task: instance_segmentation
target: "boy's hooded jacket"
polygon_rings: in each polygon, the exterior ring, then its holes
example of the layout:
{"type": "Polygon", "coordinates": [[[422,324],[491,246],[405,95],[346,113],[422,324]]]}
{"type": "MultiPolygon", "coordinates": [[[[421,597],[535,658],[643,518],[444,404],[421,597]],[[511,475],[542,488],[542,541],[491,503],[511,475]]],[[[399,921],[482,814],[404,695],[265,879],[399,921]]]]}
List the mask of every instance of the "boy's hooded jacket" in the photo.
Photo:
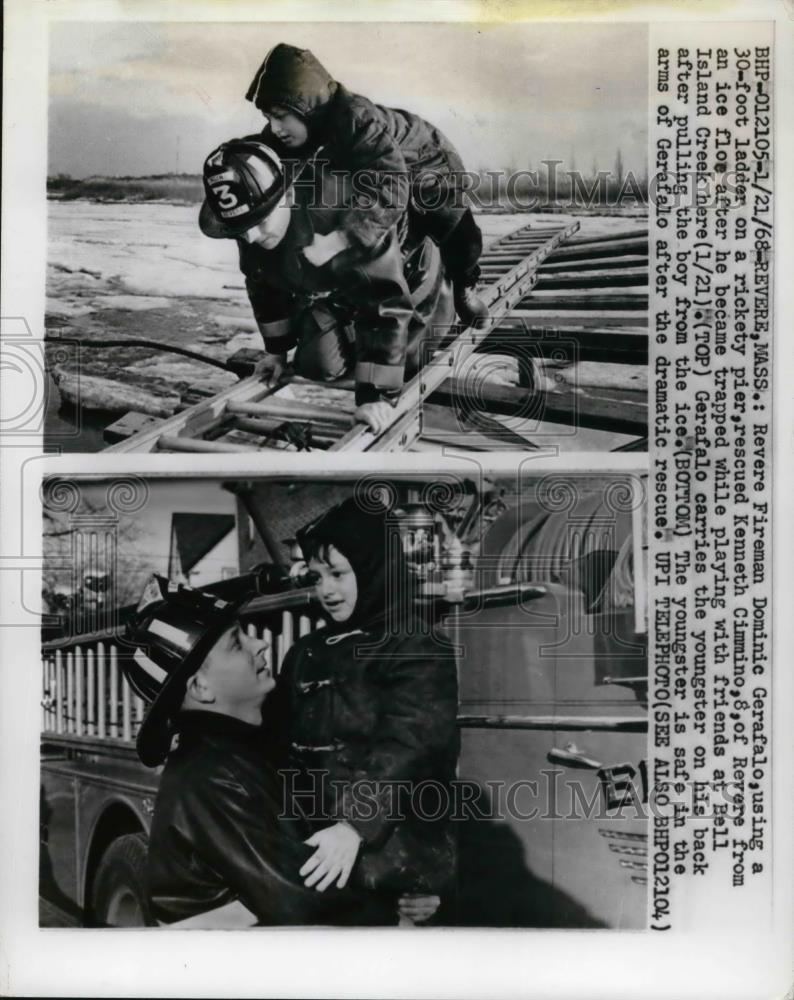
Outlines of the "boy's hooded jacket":
{"type": "MultiPolygon", "coordinates": [[[[434,238],[441,242],[452,230],[466,210],[461,197],[445,197],[456,193],[454,174],[462,174],[464,166],[455,148],[437,128],[415,114],[378,105],[365,97],[350,92],[332,77],[311,52],[281,43],[270,51],[251,84],[245,97],[265,113],[274,105],[283,105],[303,116],[309,126],[309,147],[304,152],[327,162],[332,170],[362,172],[362,194],[353,198],[343,220],[343,229],[354,244],[374,247],[398,221],[410,202],[432,206],[434,238]]],[[[293,155],[276,139],[268,125],[261,134],[264,141],[286,157],[293,155]]]]}
{"type": "MultiPolygon", "coordinates": [[[[309,130],[309,143],[296,154],[277,139],[268,125],[258,137],[298,170],[292,223],[283,243],[272,252],[240,241],[240,264],[255,317],[269,352],[281,354],[321,334],[328,321],[328,309],[301,308],[314,295],[329,295],[330,323],[337,319],[355,343],[356,404],[399,398],[404,380],[421,368],[423,343],[428,330],[448,326],[455,318],[437,249],[424,235],[441,244],[467,210],[455,187],[454,175],[464,170],[459,155],[438,129],[414,114],[377,105],[363,96],[352,94],[332,78],[310,51],[279,43],[267,56],[245,96],[263,111],[280,104],[303,116],[309,130]],[[324,234],[342,229],[352,245],[319,269],[309,266],[301,253],[317,233],[324,234]]],[[[318,377],[308,369],[298,374],[318,377]]]]}
{"type": "Polygon", "coordinates": [[[413,792],[423,783],[434,784],[423,803],[432,814],[455,775],[459,744],[457,730],[457,677],[454,653],[447,639],[416,614],[409,573],[396,534],[385,515],[364,511],[352,499],[336,507],[297,535],[305,553],[329,543],[346,556],[355,571],[359,592],[353,615],[344,623],[332,623],[297,641],[286,655],[276,689],[264,706],[270,726],[286,721],[284,740],[290,767],[295,769],[309,820],[322,827],[340,819],[351,823],[363,839],[353,876],[359,885],[387,891],[444,891],[454,877],[455,857],[454,842],[448,817],[420,816],[413,792]]]}

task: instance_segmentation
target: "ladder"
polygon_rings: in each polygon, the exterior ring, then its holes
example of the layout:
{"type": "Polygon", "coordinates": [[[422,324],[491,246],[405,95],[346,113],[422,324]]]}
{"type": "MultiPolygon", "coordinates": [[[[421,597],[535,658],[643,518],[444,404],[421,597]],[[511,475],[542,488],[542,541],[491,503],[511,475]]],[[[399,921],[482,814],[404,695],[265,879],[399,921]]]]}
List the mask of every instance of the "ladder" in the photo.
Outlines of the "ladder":
{"type": "MultiPolygon", "coordinates": [[[[523,226],[492,243],[481,257],[482,283],[478,290],[490,313],[482,329],[451,327],[444,340],[435,339],[419,372],[407,382],[393,410],[389,426],[378,435],[363,425],[352,425],[354,383],[350,377],[323,384],[292,376],[273,389],[251,374],[220,394],[200,401],[164,420],[131,414],[136,431],[106,450],[113,452],[244,453],[289,449],[352,452],[388,452],[449,447],[468,450],[526,450],[535,447],[524,426],[542,420],[555,420],[568,427],[581,416],[581,402],[573,391],[537,392],[531,381],[532,356],[550,335],[553,348],[557,330],[547,331],[550,310],[536,311],[549,303],[567,310],[578,307],[576,292],[584,281],[588,295],[600,306],[608,296],[595,291],[608,275],[633,281],[644,251],[647,266],[647,233],[569,242],[579,228],[578,221],[563,225],[523,226]],[[487,378],[468,375],[466,365],[475,353],[512,354],[529,377],[518,386],[489,385],[487,378]],[[312,401],[312,392],[326,395],[331,388],[336,402],[312,401]],[[532,294],[539,284],[550,286],[550,292],[532,294]],[[542,319],[542,336],[533,318],[542,319]],[[554,254],[554,266],[545,264],[554,254]]],[[[585,348],[636,364],[647,358],[647,331],[613,329],[587,332],[585,348]]],[[[642,444],[648,413],[628,411],[624,401],[597,401],[590,426],[630,436],[642,444]]],[[[630,293],[624,286],[620,308],[630,293]]]]}

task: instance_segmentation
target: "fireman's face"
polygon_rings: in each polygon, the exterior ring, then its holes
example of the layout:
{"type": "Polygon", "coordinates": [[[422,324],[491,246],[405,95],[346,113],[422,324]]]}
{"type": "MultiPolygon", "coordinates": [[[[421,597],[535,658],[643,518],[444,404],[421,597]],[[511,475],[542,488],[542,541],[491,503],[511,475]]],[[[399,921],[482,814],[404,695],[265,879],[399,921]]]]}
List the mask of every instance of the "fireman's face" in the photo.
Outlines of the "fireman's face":
{"type": "Polygon", "coordinates": [[[309,562],[309,569],[315,576],[315,587],[318,600],[327,614],[336,622],[345,622],[353,613],[358,595],[357,580],[352,566],[346,557],[330,544],[326,551],[327,560],[312,558],[309,562]]]}
{"type": "Polygon", "coordinates": [[[274,105],[267,110],[266,117],[269,123],[271,131],[276,138],[290,149],[298,149],[306,144],[308,140],[308,129],[304,119],[286,107],[279,105],[274,105]]]}
{"type": "Polygon", "coordinates": [[[240,238],[250,244],[256,244],[268,250],[273,249],[281,243],[288,229],[291,218],[291,210],[288,196],[286,193],[265,219],[242,234],[240,238]]]}
{"type": "Polygon", "coordinates": [[[238,623],[223,633],[208,655],[199,671],[203,680],[208,686],[214,699],[213,709],[230,714],[238,714],[240,710],[261,705],[265,697],[276,685],[266,659],[268,643],[255,637],[248,636],[238,623]]]}

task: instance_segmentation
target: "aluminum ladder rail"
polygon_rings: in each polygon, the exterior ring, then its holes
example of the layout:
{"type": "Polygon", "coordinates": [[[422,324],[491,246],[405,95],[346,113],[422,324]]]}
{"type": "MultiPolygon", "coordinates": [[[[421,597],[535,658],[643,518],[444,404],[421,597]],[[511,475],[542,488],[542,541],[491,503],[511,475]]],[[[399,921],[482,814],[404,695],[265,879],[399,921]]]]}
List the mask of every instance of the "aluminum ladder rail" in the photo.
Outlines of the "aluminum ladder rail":
{"type": "MultiPolygon", "coordinates": [[[[489,311],[488,318],[481,328],[470,328],[464,331],[445,349],[438,351],[421,370],[405,385],[394,410],[392,424],[378,436],[364,425],[356,425],[336,444],[331,447],[331,451],[356,452],[390,450],[391,437],[397,424],[404,423],[417,413],[421,416],[421,405],[456,369],[458,365],[476,351],[492,332],[531,291],[538,279],[538,267],[562,242],[579,230],[579,222],[574,222],[566,226],[538,229],[525,226],[494,244],[482,255],[483,265],[494,279],[482,292],[481,297],[489,311]]],[[[421,434],[421,420],[416,437],[421,434]]]]}

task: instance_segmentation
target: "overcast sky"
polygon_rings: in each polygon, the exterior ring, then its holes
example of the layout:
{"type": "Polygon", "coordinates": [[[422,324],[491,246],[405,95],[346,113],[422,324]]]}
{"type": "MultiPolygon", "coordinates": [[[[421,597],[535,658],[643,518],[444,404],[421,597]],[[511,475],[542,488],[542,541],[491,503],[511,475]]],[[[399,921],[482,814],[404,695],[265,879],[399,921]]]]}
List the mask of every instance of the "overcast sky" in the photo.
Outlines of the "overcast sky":
{"type": "Polygon", "coordinates": [[[54,23],[50,39],[49,172],[75,176],[161,173],[176,170],[199,173],[205,156],[219,141],[258,129],[262,116],[243,98],[249,83],[267,51],[280,40],[312,49],[332,74],[350,89],[381,103],[413,110],[440,127],[459,149],[468,168],[538,165],[543,158],[576,159],[576,166],[588,172],[595,160],[600,169],[611,169],[620,146],[626,167],[641,173],[645,167],[647,100],[647,33],[644,25],[575,24],[487,25],[448,24],[186,23],[54,23]]]}

